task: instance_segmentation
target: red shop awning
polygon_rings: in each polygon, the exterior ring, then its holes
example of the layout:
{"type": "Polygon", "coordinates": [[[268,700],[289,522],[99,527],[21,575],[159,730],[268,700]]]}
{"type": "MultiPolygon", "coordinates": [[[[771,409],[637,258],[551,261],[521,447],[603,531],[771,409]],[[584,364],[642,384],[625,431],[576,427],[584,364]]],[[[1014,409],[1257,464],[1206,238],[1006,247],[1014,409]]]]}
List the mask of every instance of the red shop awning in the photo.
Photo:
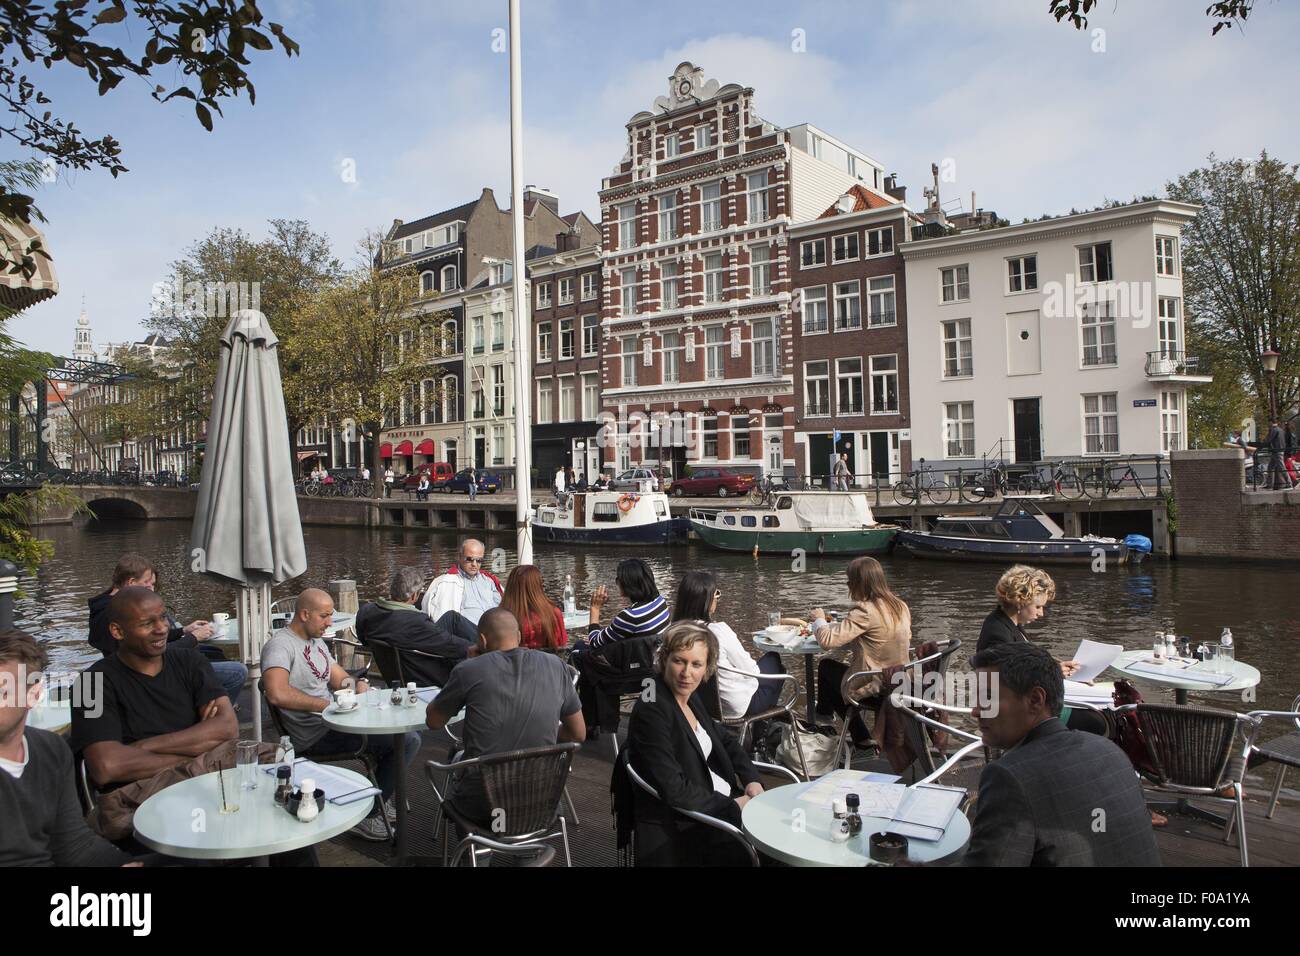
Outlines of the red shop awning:
{"type": "Polygon", "coordinates": [[[406,440],[397,445],[394,451],[397,456],[410,456],[413,452],[413,448],[411,440],[406,440]]]}
{"type": "Polygon", "coordinates": [[[389,443],[382,443],[380,447],[380,454],[381,458],[392,458],[393,446],[389,443]]]}
{"type": "Polygon", "coordinates": [[[422,455],[430,457],[434,456],[435,452],[435,445],[433,439],[425,439],[415,448],[415,452],[422,455]]]}

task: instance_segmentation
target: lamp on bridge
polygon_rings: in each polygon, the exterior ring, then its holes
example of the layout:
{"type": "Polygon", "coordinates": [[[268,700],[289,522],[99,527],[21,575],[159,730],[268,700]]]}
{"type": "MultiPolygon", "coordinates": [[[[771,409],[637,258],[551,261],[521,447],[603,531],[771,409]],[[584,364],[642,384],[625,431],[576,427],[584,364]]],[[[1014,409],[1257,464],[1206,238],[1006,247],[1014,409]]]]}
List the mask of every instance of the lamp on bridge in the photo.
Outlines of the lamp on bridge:
{"type": "Polygon", "coordinates": [[[1270,424],[1277,420],[1276,393],[1276,372],[1280,354],[1271,348],[1261,353],[1260,358],[1267,377],[1269,390],[1269,418],[1270,424]]]}

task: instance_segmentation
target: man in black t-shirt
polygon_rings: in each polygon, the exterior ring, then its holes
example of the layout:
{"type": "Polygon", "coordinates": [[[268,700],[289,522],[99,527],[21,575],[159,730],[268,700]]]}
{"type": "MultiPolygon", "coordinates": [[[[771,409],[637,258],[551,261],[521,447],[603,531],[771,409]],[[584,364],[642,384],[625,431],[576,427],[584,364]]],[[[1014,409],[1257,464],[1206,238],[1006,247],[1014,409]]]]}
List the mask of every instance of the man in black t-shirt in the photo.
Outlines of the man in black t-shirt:
{"type": "Polygon", "coordinates": [[[126,587],[115,594],[108,608],[109,632],[118,643],[117,654],[97,662],[80,675],[72,718],[71,746],[85,762],[91,780],[101,791],[152,777],[160,771],[181,765],[238,736],[238,724],[232,707],[210,665],[197,651],[180,647],[167,651],[169,624],[162,599],[145,587],[126,587]]]}

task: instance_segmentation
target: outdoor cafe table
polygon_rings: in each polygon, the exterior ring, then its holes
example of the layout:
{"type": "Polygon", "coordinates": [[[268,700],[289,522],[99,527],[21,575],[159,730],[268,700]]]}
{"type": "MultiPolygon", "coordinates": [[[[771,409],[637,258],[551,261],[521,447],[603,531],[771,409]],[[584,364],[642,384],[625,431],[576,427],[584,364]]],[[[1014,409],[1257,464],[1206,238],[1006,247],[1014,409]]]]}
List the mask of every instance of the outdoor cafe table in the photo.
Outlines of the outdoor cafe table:
{"type": "MultiPolygon", "coordinates": [[[[863,829],[859,835],[843,843],[833,842],[829,834],[833,817],[831,807],[799,799],[800,795],[818,781],[777,787],[749,800],[742,811],[743,830],[758,850],[779,861],[794,866],[856,866],[879,865],[868,856],[870,834],[888,831],[891,821],[879,817],[863,816],[863,829]],[[802,811],[796,826],[795,810],[802,811]]],[[[958,810],[953,816],[940,840],[930,842],[909,837],[908,859],[914,862],[937,863],[949,860],[961,852],[970,839],[970,825],[965,815],[958,810]]]]}
{"type": "MultiPolygon", "coordinates": [[[[239,803],[238,812],[221,814],[221,789],[215,772],[181,781],[153,794],[136,810],[133,820],[137,838],[147,847],[164,855],[201,860],[222,860],[260,858],[307,847],[339,835],[361,822],[371,811],[373,800],[359,800],[341,807],[326,801],[315,821],[302,823],[274,802],[275,779],[259,771],[259,787],[254,790],[240,790],[240,772],[235,767],[222,771],[228,800],[239,803]],[[196,826],[196,812],[201,810],[203,826],[196,826]]],[[[347,778],[359,788],[371,785],[363,775],[340,767],[331,767],[331,771],[347,778]]]]}
{"type": "Polygon", "coordinates": [[[332,703],[321,715],[326,726],[342,732],[361,735],[390,734],[396,758],[396,775],[394,799],[397,807],[396,840],[396,861],[399,866],[407,862],[408,835],[406,802],[407,768],[404,756],[403,736],[410,731],[421,731],[426,728],[426,703],[438,694],[438,688],[421,688],[421,703],[415,707],[405,704],[394,706],[389,703],[390,689],[372,688],[365,693],[357,696],[358,705],[350,711],[338,712],[332,703]],[[371,706],[370,695],[377,695],[381,703],[379,707],[371,706]]]}
{"type": "Polygon", "coordinates": [[[816,685],[814,665],[814,656],[824,650],[812,635],[800,639],[792,648],[766,638],[764,631],[759,631],[752,634],[752,640],[756,648],[764,652],[772,651],[784,655],[803,655],[805,660],[805,683],[807,710],[807,719],[810,726],[816,726],[815,709],[815,689],[816,685]]]}
{"type": "MultiPolygon", "coordinates": [[[[225,626],[224,632],[220,635],[215,635],[205,643],[224,648],[238,646],[240,637],[240,626],[237,618],[231,617],[225,626]]],[[[357,615],[348,613],[335,612],[333,616],[330,630],[336,633],[353,627],[357,615]]],[[[327,631],[326,636],[333,636],[327,631]]]]}
{"type": "Polygon", "coordinates": [[[1255,687],[1260,683],[1260,672],[1254,667],[1239,661],[1234,661],[1231,673],[1234,679],[1228,684],[1218,685],[1186,678],[1175,672],[1166,675],[1151,673],[1144,670],[1133,670],[1132,665],[1151,658],[1152,652],[1150,648],[1143,650],[1127,651],[1120,654],[1110,666],[1116,670],[1129,677],[1167,685],[1174,688],[1176,705],[1184,706],[1188,703],[1188,691],[1209,692],[1233,692],[1255,687]]]}

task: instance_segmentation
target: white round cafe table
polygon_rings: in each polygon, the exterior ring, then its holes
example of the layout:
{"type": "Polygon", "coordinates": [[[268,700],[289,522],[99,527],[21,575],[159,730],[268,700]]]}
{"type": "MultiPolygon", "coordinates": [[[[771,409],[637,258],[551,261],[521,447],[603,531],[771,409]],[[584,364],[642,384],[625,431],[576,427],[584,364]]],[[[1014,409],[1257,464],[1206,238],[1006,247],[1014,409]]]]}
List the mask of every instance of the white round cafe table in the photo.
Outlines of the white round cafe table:
{"type": "Polygon", "coordinates": [[[45,699],[36,707],[29,709],[27,716],[27,726],[59,734],[65,733],[70,728],[71,718],[71,702],[66,700],[58,701],[52,701],[45,699]]]}
{"type": "MultiPolygon", "coordinates": [[[[876,817],[863,817],[863,829],[859,835],[843,843],[835,843],[829,836],[833,816],[831,808],[798,798],[813,782],[777,787],[751,799],[742,810],[742,828],[758,850],[779,861],[794,866],[838,866],[847,867],[879,865],[869,857],[869,838],[872,833],[888,831],[892,821],[876,817]],[[801,826],[796,826],[795,809],[803,811],[801,826]]],[[[970,825],[965,815],[959,811],[954,814],[941,840],[927,841],[909,838],[909,859],[914,862],[935,863],[946,861],[961,852],[970,839],[970,825]]]]}
{"type": "MultiPolygon", "coordinates": [[[[233,617],[225,625],[224,632],[209,639],[206,643],[216,646],[239,646],[240,628],[238,619],[233,617]]],[[[348,613],[336,612],[333,616],[330,630],[336,633],[353,627],[357,615],[348,613]]],[[[332,636],[328,630],[325,637],[332,636]]]]}
{"type": "Polygon", "coordinates": [[[590,625],[590,610],[585,611],[578,609],[573,614],[564,614],[564,624],[567,631],[581,630],[583,632],[581,636],[585,636],[585,631],[590,625]]]}
{"type": "MultiPolygon", "coordinates": [[[[366,798],[341,807],[325,801],[317,818],[307,824],[299,821],[274,802],[275,780],[260,771],[261,785],[255,790],[241,790],[239,769],[222,770],[227,797],[239,802],[238,812],[221,814],[220,785],[215,771],[177,783],[149,797],[135,812],[133,822],[137,838],[148,848],[165,855],[192,859],[223,860],[262,857],[308,847],[341,834],[362,821],[371,811],[375,801],[366,798]]],[[[359,788],[370,785],[364,776],[342,767],[330,767],[333,772],[345,776],[359,788]]]]}
{"type": "MultiPolygon", "coordinates": [[[[395,754],[403,755],[403,738],[406,732],[425,730],[427,701],[422,700],[418,706],[405,705],[393,706],[389,701],[391,690],[384,688],[372,688],[357,698],[359,705],[347,712],[338,712],[334,704],[330,704],[320,716],[327,727],[343,732],[361,735],[390,735],[395,754]],[[371,695],[378,696],[380,707],[370,706],[371,695]]],[[[397,807],[396,846],[397,865],[404,865],[407,857],[406,795],[407,783],[407,769],[405,760],[397,759],[394,799],[397,807]]],[[[438,688],[420,688],[427,698],[429,689],[433,691],[432,698],[437,696],[438,688]]]]}
{"type": "Polygon", "coordinates": [[[769,639],[762,630],[751,634],[752,644],[762,652],[774,652],[784,655],[803,656],[805,661],[805,688],[807,719],[810,726],[816,726],[815,707],[816,680],[814,666],[814,656],[825,651],[811,634],[803,638],[796,644],[789,647],[769,639]]]}
{"type": "Polygon", "coordinates": [[[1176,704],[1186,706],[1189,690],[1203,693],[1236,692],[1257,686],[1261,679],[1259,671],[1253,666],[1234,660],[1232,668],[1233,681],[1222,686],[1182,677],[1176,672],[1164,675],[1131,669],[1131,665],[1153,658],[1151,649],[1122,652],[1111,664],[1112,668],[1129,677],[1169,686],[1175,689],[1176,704]]]}

